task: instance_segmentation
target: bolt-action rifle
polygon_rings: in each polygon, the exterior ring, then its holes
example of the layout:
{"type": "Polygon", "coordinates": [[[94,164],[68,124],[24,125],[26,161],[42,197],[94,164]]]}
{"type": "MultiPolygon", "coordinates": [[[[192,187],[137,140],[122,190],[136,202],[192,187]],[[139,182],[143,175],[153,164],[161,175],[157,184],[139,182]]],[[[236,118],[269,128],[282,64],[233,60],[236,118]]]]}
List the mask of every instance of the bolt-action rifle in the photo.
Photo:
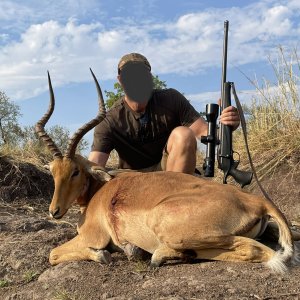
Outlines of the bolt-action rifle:
{"type": "MultiPolygon", "coordinates": [[[[204,176],[213,178],[214,174],[215,154],[217,146],[217,155],[218,167],[224,172],[223,183],[227,184],[227,178],[230,174],[242,187],[251,183],[252,177],[252,172],[237,170],[239,160],[234,160],[233,156],[234,152],[232,146],[232,126],[225,125],[220,123],[219,133],[217,137],[217,130],[216,121],[218,117],[219,105],[215,104],[206,104],[206,116],[208,124],[208,132],[207,136],[201,136],[201,142],[207,145],[206,150],[206,156],[203,167],[204,169],[204,176]]],[[[226,82],[227,61],[228,33],[229,21],[224,21],[224,32],[223,55],[222,71],[221,92],[221,98],[220,115],[226,107],[231,106],[231,87],[234,87],[234,82],[226,82]]]]}

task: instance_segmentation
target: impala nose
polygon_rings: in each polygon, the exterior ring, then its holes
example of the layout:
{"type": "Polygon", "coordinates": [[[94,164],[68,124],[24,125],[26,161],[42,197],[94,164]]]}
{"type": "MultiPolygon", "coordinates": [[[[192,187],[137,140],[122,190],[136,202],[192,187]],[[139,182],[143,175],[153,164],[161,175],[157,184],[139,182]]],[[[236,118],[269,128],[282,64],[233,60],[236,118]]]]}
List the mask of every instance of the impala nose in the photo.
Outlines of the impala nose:
{"type": "Polygon", "coordinates": [[[54,210],[49,210],[50,216],[53,218],[59,218],[60,217],[59,214],[60,208],[59,207],[54,210]]]}

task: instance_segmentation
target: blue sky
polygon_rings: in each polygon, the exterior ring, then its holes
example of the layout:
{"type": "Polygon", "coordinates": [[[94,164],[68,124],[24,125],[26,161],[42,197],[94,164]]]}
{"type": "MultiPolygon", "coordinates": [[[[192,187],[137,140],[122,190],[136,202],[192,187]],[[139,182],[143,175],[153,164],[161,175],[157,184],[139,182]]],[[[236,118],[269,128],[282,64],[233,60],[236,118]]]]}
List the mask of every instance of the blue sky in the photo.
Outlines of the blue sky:
{"type": "Polygon", "coordinates": [[[117,63],[123,54],[131,52],[139,52],[147,56],[152,66],[152,71],[167,83],[168,87],[173,87],[184,93],[198,110],[203,110],[207,102],[216,102],[220,94],[223,35],[223,23],[226,19],[230,21],[229,38],[228,69],[227,80],[235,82],[242,102],[248,102],[255,90],[246,77],[274,80],[272,69],[268,61],[269,57],[276,60],[278,46],[281,45],[289,51],[299,46],[300,26],[300,0],[233,1],[165,0],[134,1],[74,0],[47,1],[43,0],[0,0],[0,90],[4,91],[12,101],[16,101],[21,108],[22,116],[19,122],[23,125],[33,125],[48,107],[47,69],[50,71],[56,98],[56,108],[49,125],[57,124],[68,127],[72,132],[82,124],[95,116],[97,108],[96,92],[89,70],[91,66],[99,80],[102,90],[112,90],[115,81],[117,63]]]}

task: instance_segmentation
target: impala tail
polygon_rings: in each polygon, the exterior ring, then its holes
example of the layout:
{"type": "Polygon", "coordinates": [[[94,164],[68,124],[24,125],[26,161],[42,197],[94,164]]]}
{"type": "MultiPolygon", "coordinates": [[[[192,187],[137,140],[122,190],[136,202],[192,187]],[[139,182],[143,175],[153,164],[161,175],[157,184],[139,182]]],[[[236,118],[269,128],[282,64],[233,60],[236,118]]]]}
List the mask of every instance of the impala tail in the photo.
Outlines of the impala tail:
{"type": "Polygon", "coordinates": [[[282,248],[276,252],[274,256],[267,262],[267,266],[275,272],[279,273],[283,273],[287,271],[286,263],[291,260],[293,261],[297,260],[297,251],[295,251],[294,246],[292,235],[291,231],[289,227],[286,219],[282,212],[271,202],[267,201],[267,214],[271,216],[278,225],[279,231],[279,238],[278,242],[282,248]]]}

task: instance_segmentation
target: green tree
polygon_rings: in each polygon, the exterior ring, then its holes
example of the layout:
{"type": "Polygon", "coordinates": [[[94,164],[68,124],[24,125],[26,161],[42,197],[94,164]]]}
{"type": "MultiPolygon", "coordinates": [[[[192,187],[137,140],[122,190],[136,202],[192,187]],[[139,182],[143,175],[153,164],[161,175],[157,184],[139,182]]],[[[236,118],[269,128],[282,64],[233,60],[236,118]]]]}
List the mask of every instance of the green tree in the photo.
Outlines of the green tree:
{"type": "MultiPolygon", "coordinates": [[[[106,102],[106,106],[109,108],[111,108],[115,102],[119,99],[124,96],[124,91],[122,87],[119,82],[116,82],[114,85],[114,90],[116,91],[106,91],[105,89],[106,98],[107,98],[106,102]]],[[[156,89],[165,89],[167,86],[166,82],[159,79],[160,78],[156,75],[154,76],[152,76],[155,90],[156,89]]]]}
{"type": "Polygon", "coordinates": [[[10,101],[6,94],[2,91],[0,91],[0,145],[9,144],[13,145],[17,143],[20,138],[22,134],[22,130],[18,123],[18,119],[21,115],[20,111],[20,107],[16,104],[10,101]]]}
{"type": "Polygon", "coordinates": [[[119,82],[115,82],[117,83],[114,83],[114,88],[115,92],[111,91],[106,91],[105,89],[106,98],[107,98],[106,102],[106,106],[109,108],[111,108],[115,102],[119,99],[124,96],[124,91],[119,82]]]}
{"type": "Polygon", "coordinates": [[[159,79],[158,75],[154,75],[156,76],[152,76],[154,84],[154,88],[157,89],[163,89],[167,88],[167,86],[166,82],[159,79]]]}

